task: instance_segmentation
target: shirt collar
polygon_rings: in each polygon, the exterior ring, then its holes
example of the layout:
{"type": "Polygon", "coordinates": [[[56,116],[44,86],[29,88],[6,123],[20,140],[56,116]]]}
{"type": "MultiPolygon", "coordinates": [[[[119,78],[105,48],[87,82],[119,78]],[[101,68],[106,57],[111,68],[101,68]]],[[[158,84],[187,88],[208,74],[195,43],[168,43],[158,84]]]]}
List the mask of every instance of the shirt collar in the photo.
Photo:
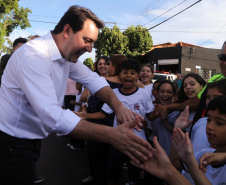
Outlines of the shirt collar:
{"type": "Polygon", "coordinates": [[[44,36],[44,40],[48,41],[46,42],[48,46],[50,56],[52,61],[57,60],[65,61],[62,57],[62,56],[52,36],[51,31],[49,32],[44,36]]]}

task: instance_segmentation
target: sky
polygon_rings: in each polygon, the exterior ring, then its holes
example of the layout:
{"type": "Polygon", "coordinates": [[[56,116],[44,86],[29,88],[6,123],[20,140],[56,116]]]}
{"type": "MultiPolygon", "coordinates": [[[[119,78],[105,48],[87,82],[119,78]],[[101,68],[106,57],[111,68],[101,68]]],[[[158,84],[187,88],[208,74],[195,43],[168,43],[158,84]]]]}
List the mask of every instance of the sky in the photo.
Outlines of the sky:
{"type": "MultiPolygon", "coordinates": [[[[122,32],[131,25],[135,26],[140,25],[148,29],[152,37],[154,46],[155,45],[168,42],[174,43],[179,42],[183,42],[203,47],[209,48],[220,49],[226,38],[226,13],[225,9],[226,5],[226,0],[146,0],[67,0],[20,0],[19,3],[20,7],[28,7],[33,13],[29,13],[30,27],[23,30],[17,28],[11,33],[10,38],[13,42],[17,37],[26,37],[37,34],[41,36],[52,30],[60,19],[70,6],[75,5],[79,5],[88,8],[97,15],[100,19],[104,21],[107,27],[112,28],[115,24],[120,28],[122,32]]],[[[95,56],[95,52],[94,49],[91,53],[87,53],[81,56],[79,60],[83,62],[86,58],[91,57],[94,62],[95,56]]]]}

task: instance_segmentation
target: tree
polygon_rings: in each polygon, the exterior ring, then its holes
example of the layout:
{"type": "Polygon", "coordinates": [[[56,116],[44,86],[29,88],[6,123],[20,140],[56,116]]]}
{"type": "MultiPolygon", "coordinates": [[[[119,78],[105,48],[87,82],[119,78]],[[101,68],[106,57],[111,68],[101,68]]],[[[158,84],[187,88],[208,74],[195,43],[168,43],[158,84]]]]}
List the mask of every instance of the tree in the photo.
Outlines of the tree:
{"type": "Polygon", "coordinates": [[[116,25],[111,29],[110,29],[107,27],[103,28],[101,32],[99,32],[98,38],[96,42],[94,43],[94,47],[96,50],[96,56],[99,57],[103,55],[111,57],[112,56],[115,54],[124,54],[126,53],[128,48],[127,49],[128,38],[121,33],[119,27],[116,26],[116,25]]]}
{"type": "Polygon", "coordinates": [[[90,66],[90,67],[93,71],[93,62],[92,58],[86,58],[88,59],[84,59],[86,60],[82,63],[88,67],[90,66]]]}
{"type": "Polygon", "coordinates": [[[13,43],[9,38],[5,38],[5,40],[7,43],[8,44],[3,46],[5,54],[6,53],[11,54],[13,51],[13,43]]]}
{"type": "Polygon", "coordinates": [[[20,26],[21,29],[24,29],[31,26],[30,25],[28,18],[28,13],[31,13],[31,10],[27,8],[22,8],[24,7],[19,8],[18,0],[0,0],[0,50],[5,51],[6,51],[6,47],[4,47],[5,39],[5,37],[10,35],[10,34],[16,27],[20,26]]]}
{"type": "Polygon", "coordinates": [[[128,28],[122,33],[121,33],[119,28],[115,25],[112,30],[107,27],[103,28],[101,32],[99,32],[99,35],[97,40],[94,44],[94,48],[96,48],[96,53],[97,57],[104,55],[111,57],[115,54],[123,54],[127,56],[128,57],[130,57],[138,59],[144,54],[150,50],[153,44],[152,38],[150,34],[147,29],[140,26],[132,26],[128,28]]]}
{"type": "Polygon", "coordinates": [[[138,57],[144,54],[150,50],[153,44],[152,38],[150,34],[147,29],[140,26],[140,25],[138,26],[132,26],[126,29],[123,33],[123,35],[127,36],[129,41],[127,44],[128,49],[129,47],[127,54],[125,54],[129,57],[138,57]]]}

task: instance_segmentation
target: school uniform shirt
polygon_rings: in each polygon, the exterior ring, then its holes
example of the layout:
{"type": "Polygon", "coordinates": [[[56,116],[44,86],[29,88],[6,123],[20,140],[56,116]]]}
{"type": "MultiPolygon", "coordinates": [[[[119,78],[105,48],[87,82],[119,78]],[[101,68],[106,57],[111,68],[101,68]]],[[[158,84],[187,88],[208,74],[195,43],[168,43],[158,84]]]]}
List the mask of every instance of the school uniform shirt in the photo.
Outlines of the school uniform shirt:
{"type": "MultiPolygon", "coordinates": [[[[146,114],[147,114],[153,111],[153,104],[149,94],[145,89],[139,88],[135,88],[137,89],[133,92],[129,94],[125,94],[119,89],[121,88],[116,88],[118,89],[113,89],[113,90],[118,98],[123,104],[125,107],[137,113],[145,118],[146,114]]],[[[102,111],[106,113],[106,114],[110,114],[114,111],[105,103],[102,108],[102,111]]],[[[133,129],[136,134],[137,135],[146,140],[147,140],[144,129],[140,129],[142,130],[139,132],[134,129],[133,129]]],[[[115,116],[114,120],[113,127],[117,127],[117,121],[115,116]]]]}
{"type": "MultiPolygon", "coordinates": [[[[153,101],[155,101],[155,98],[152,94],[153,84],[148,84],[150,85],[144,85],[144,87],[148,92],[149,93],[152,100],[153,101]]],[[[147,127],[151,130],[152,130],[151,126],[151,122],[149,120],[148,121],[146,117],[147,123],[147,127]]],[[[152,141],[152,136],[151,139],[152,141]]]]}
{"type": "MultiPolygon", "coordinates": [[[[218,165],[208,165],[206,169],[206,173],[204,173],[208,179],[211,183],[211,184],[216,185],[225,185],[226,183],[226,174],[225,176],[226,167],[225,162],[224,164],[218,165]]],[[[194,153],[195,158],[199,163],[199,159],[206,153],[214,153],[215,151],[215,149],[207,148],[208,149],[204,149],[198,152],[194,153]]],[[[195,184],[191,177],[189,173],[185,173],[187,174],[183,174],[184,177],[193,184],[195,185],[195,184]]]]}
{"type": "Polygon", "coordinates": [[[76,63],[68,62],[62,57],[58,48],[50,32],[44,36],[28,42],[16,50],[10,58],[3,75],[0,93],[0,130],[10,135],[18,138],[37,139],[41,139],[47,136],[53,131],[63,135],[69,134],[81,119],[71,111],[62,109],[61,106],[63,102],[68,79],[68,78],[81,83],[91,91],[92,95],[105,86],[109,86],[105,79],[90,70],[78,60],[76,63]]]}
{"type": "Polygon", "coordinates": [[[152,95],[153,85],[154,84],[150,84],[148,85],[144,85],[144,88],[147,90],[151,97],[152,101],[155,101],[155,97],[152,95]]]}
{"type": "MultiPolygon", "coordinates": [[[[163,124],[160,118],[154,119],[156,120],[151,121],[152,130],[152,134],[153,136],[157,136],[158,141],[162,147],[165,151],[167,155],[169,155],[170,147],[172,140],[172,133],[167,130],[163,124]]],[[[168,114],[169,118],[168,123],[173,126],[174,126],[175,121],[178,117],[180,113],[180,111],[174,111],[168,114]]]]}
{"type": "Polygon", "coordinates": [[[203,149],[209,148],[211,147],[206,134],[207,117],[203,117],[205,118],[200,118],[195,124],[192,130],[191,136],[191,140],[193,147],[193,151],[194,153],[199,151],[203,149]]]}
{"type": "MultiPolygon", "coordinates": [[[[205,118],[200,118],[195,124],[192,130],[191,136],[191,140],[193,148],[193,152],[195,153],[207,148],[211,148],[211,146],[209,142],[208,141],[207,134],[206,136],[206,131],[207,117],[203,117],[205,118]]],[[[189,176],[188,177],[191,175],[184,170],[182,170],[182,174],[185,176],[189,176]]]]}
{"type": "MultiPolygon", "coordinates": [[[[193,120],[193,119],[195,115],[196,111],[193,111],[189,112],[189,114],[188,121],[193,120]]],[[[185,129],[185,131],[190,133],[191,129],[191,124],[189,127],[185,129]]]]}

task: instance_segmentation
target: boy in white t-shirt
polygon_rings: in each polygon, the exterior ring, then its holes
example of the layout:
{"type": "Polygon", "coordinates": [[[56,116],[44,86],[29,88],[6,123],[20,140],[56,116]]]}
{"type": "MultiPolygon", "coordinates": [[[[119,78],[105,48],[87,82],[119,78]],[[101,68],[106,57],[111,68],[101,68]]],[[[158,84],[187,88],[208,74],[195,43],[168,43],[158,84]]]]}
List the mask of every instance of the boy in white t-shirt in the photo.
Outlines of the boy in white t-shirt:
{"type": "MultiPolygon", "coordinates": [[[[178,128],[174,131],[173,144],[178,154],[185,165],[193,163],[195,167],[198,165],[197,162],[205,153],[226,153],[226,106],[225,108],[226,102],[226,95],[222,96],[218,96],[210,101],[207,107],[207,118],[206,132],[208,140],[211,145],[215,146],[216,149],[211,148],[207,148],[193,154],[193,150],[192,145],[187,133],[185,134],[178,128]]],[[[224,164],[212,165],[207,166],[205,174],[206,176],[212,184],[222,185],[226,183],[226,178],[225,174],[226,168],[225,162],[224,164]]],[[[182,167],[181,163],[179,161],[176,163],[174,163],[178,169],[182,167]]],[[[186,178],[193,184],[198,184],[198,182],[193,182],[191,178],[186,178]]],[[[190,171],[193,169],[187,169],[190,171]]]]}
{"type": "MultiPolygon", "coordinates": [[[[150,114],[154,108],[151,97],[147,90],[140,88],[136,87],[135,84],[139,77],[139,68],[140,68],[139,64],[136,60],[130,59],[125,60],[127,61],[122,62],[121,67],[121,72],[119,76],[122,82],[123,86],[122,88],[117,88],[113,90],[120,101],[129,109],[139,114],[143,117],[147,116],[148,120],[150,114]]],[[[110,182],[117,183],[122,174],[123,165],[125,158],[125,156],[112,147],[109,156],[109,161],[107,173],[107,176],[110,182]]],[[[93,113],[86,113],[83,109],[83,113],[77,113],[78,116],[88,119],[104,119],[106,116],[106,114],[110,114],[114,111],[106,104],[104,104],[101,112],[93,113]]],[[[133,184],[141,184],[140,181],[144,180],[144,171],[134,166],[129,166],[129,177],[130,181],[133,181],[133,184]]],[[[137,130],[133,129],[136,134],[146,140],[147,140],[145,133],[146,125],[144,124],[145,128],[141,128],[139,133],[137,130]]],[[[115,117],[113,126],[117,128],[117,122],[115,117]]]]}

